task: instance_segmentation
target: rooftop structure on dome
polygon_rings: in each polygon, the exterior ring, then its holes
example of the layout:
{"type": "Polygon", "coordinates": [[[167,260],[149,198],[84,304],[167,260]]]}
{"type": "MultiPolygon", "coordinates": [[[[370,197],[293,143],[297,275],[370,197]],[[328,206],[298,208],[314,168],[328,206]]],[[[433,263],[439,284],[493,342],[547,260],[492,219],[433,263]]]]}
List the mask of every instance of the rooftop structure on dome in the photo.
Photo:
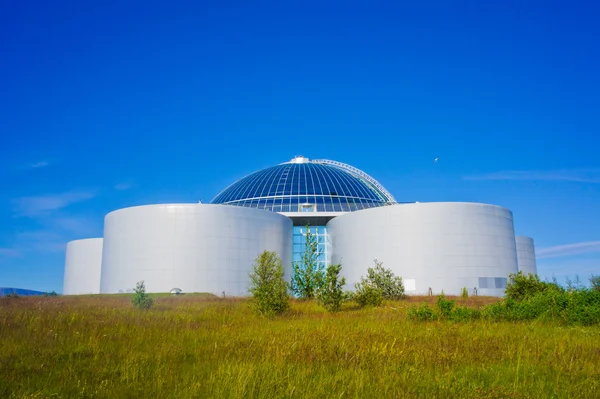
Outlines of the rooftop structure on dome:
{"type": "Polygon", "coordinates": [[[211,203],[256,208],[285,213],[302,212],[349,212],[397,203],[394,197],[376,180],[361,170],[339,162],[327,160],[311,160],[303,156],[297,156],[288,162],[264,169],[253,173],[235,182],[215,197],[211,203]]]}

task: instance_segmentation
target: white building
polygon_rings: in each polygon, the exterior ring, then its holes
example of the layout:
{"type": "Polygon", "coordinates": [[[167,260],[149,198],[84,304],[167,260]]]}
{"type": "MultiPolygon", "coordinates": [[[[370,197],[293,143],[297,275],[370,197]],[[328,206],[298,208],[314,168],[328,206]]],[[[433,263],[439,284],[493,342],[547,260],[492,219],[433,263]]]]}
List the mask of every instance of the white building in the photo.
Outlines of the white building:
{"type": "Polygon", "coordinates": [[[398,203],[384,187],[364,172],[339,162],[297,157],[288,162],[250,174],[227,187],[209,204],[160,204],[120,209],[106,215],[103,239],[79,240],[68,243],[66,256],[64,294],[132,292],[137,281],[144,280],[148,292],[167,292],[176,287],[186,292],[204,292],[239,296],[248,295],[249,275],[255,258],[264,250],[276,251],[282,259],[289,277],[292,262],[300,260],[304,247],[305,226],[310,224],[311,232],[317,233],[322,264],[341,262],[348,290],[365,274],[375,258],[404,279],[407,293],[424,294],[431,290],[435,293],[458,294],[462,288],[476,289],[480,295],[502,296],[509,274],[522,270],[526,273],[536,273],[533,239],[515,236],[511,210],[492,205],[472,203],[398,203]]]}

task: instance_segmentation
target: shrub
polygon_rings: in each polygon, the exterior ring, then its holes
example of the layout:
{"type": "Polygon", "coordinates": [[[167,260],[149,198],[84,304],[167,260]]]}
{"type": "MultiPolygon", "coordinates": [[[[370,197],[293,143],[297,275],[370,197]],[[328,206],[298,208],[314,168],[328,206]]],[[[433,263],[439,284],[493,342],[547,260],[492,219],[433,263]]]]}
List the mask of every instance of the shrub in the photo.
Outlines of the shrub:
{"type": "Polygon", "coordinates": [[[252,304],[255,312],[259,314],[271,317],[284,312],[289,308],[289,304],[288,285],[284,278],[284,270],[281,259],[275,252],[264,250],[255,260],[252,271],[250,275],[250,288],[249,290],[252,295],[252,304]]]}
{"type": "Polygon", "coordinates": [[[532,297],[540,292],[544,292],[549,290],[559,292],[564,291],[556,282],[552,283],[541,281],[537,275],[531,274],[525,275],[520,271],[515,274],[511,273],[509,276],[509,281],[505,290],[506,298],[517,301],[521,301],[532,297]]]}
{"type": "Polygon", "coordinates": [[[463,287],[461,291],[461,296],[464,300],[465,299],[469,297],[468,291],[466,287],[463,287]]]}
{"type": "Polygon", "coordinates": [[[460,322],[465,322],[480,318],[481,314],[480,310],[463,307],[455,307],[455,300],[447,300],[443,295],[439,295],[436,301],[437,312],[426,303],[421,304],[420,307],[412,306],[407,311],[407,315],[414,320],[423,321],[442,319],[460,322]]]}
{"type": "Polygon", "coordinates": [[[54,291],[50,291],[52,292],[47,292],[43,293],[43,296],[48,297],[58,296],[58,294],[54,291]]]}
{"type": "Polygon", "coordinates": [[[342,300],[345,302],[347,302],[355,300],[355,293],[352,291],[345,291],[344,293],[343,291],[343,296],[342,300]]]}
{"type": "Polygon", "coordinates": [[[361,281],[355,284],[355,293],[354,298],[357,303],[362,307],[367,306],[378,306],[382,304],[383,298],[383,293],[381,289],[373,284],[369,281],[361,277],[361,281]]]}
{"type": "Polygon", "coordinates": [[[328,311],[333,312],[339,311],[341,307],[341,304],[344,298],[343,286],[345,285],[345,277],[340,279],[339,275],[342,267],[341,264],[332,264],[327,267],[323,285],[318,292],[318,297],[319,301],[328,311]]]}
{"type": "Polygon", "coordinates": [[[292,291],[298,298],[305,299],[313,299],[318,291],[323,286],[324,280],[324,272],[319,257],[321,253],[318,248],[317,236],[310,231],[310,226],[306,225],[305,246],[302,261],[293,263],[293,273],[290,285],[292,291]]]}
{"type": "Polygon", "coordinates": [[[136,285],[132,299],[133,306],[139,309],[149,309],[153,304],[153,300],[146,292],[144,281],[139,281],[136,285]]]}
{"type": "Polygon", "coordinates": [[[443,294],[439,296],[438,296],[436,301],[436,305],[442,318],[449,318],[451,314],[455,304],[455,300],[447,300],[443,294]]]}
{"type": "Polygon", "coordinates": [[[401,277],[395,276],[391,270],[383,268],[383,263],[375,259],[375,266],[372,268],[368,268],[367,273],[367,280],[381,291],[384,299],[401,299],[405,298],[405,290],[401,277]]]}
{"type": "Polygon", "coordinates": [[[568,299],[564,305],[565,307],[561,314],[563,322],[570,325],[582,325],[586,326],[600,324],[600,292],[593,289],[581,289],[567,295],[568,299]]]}
{"type": "Polygon", "coordinates": [[[14,293],[10,293],[5,296],[7,298],[20,298],[20,297],[17,293],[13,292],[14,293]]]}
{"type": "Polygon", "coordinates": [[[451,312],[449,318],[450,320],[460,322],[464,322],[480,318],[481,314],[479,310],[466,307],[455,307],[451,312]]]}
{"type": "Polygon", "coordinates": [[[422,303],[419,307],[411,306],[407,311],[407,316],[415,320],[424,321],[428,321],[437,319],[437,316],[433,309],[426,303],[422,303]]]}
{"type": "Polygon", "coordinates": [[[502,301],[487,306],[482,309],[482,317],[493,320],[520,321],[536,319],[559,322],[568,325],[589,325],[600,324],[600,292],[585,288],[568,291],[549,288],[523,300],[519,301],[510,298],[506,298],[502,301]]]}

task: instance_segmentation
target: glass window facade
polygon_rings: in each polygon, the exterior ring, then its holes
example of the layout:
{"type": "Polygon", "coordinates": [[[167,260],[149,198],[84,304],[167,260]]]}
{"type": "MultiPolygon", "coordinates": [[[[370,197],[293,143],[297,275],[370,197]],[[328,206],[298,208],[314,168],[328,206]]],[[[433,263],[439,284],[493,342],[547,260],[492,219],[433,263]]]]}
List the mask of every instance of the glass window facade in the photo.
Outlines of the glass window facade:
{"type": "MultiPolygon", "coordinates": [[[[309,231],[317,237],[317,249],[319,253],[319,262],[324,269],[327,264],[328,247],[327,230],[325,226],[311,226],[309,231]]],[[[293,249],[292,262],[301,262],[306,246],[305,244],[306,240],[306,226],[293,226],[293,249]]]]}
{"type": "Polygon", "coordinates": [[[335,166],[317,163],[305,162],[307,163],[286,163],[255,172],[239,180],[224,190],[213,199],[212,204],[223,204],[264,209],[276,212],[348,212],[386,205],[388,201],[385,195],[374,185],[360,176],[335,166]]]}

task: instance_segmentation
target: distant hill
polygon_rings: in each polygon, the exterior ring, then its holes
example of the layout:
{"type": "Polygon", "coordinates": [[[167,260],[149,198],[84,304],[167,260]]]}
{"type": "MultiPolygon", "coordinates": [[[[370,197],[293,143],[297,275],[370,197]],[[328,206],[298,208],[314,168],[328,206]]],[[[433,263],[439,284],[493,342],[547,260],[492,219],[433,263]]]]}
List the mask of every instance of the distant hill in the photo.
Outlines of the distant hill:
{"type": "Polygon", "coordinates": [[[44,292],[26,289],[13,288],[7,287],[0,287],[0,297],[5,296],[11,294],[16,294],[20,296],[31,296],[42,295],[45,293],[44,292]]]}

